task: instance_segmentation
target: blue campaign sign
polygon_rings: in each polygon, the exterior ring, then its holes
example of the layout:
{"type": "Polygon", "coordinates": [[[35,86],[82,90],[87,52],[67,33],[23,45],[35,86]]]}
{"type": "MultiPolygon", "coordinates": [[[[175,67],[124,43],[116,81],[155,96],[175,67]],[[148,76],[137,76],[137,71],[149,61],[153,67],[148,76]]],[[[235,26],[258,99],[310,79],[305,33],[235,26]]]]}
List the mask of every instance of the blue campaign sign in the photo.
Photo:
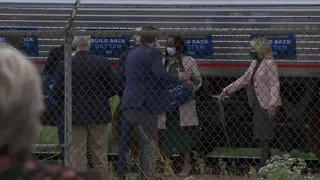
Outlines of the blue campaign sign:
{"type": "Polygon", "coordinates": [[[96,55],[111,58],[119,58],[120,55],[128,49],[130,48],[130,41],[128,37],[124,36],[120,37],[92,37],[92,45],[91,52],[96,55]]]}
{"type": "MultiPolygon", "coordinates": [[[[37,56],[39,55],[38,46],[38,40],[37,36],[24,36],[23,39],[24,40],[23,45],[23,51],[29,56],[37,56]]],[[[0,37],[0,42],[5,42],[5,38],[4,37],[0,37]]]]}
{"type": "Polygon", "coordinates": [[[39,55],[38,42],[38,37],[36,36],[25,36],[24,38],[24,42],[23,49],[26,54],[30,56],[37,56],[39,55]]]}
{"type": "MultiPolygon", "coordinates": [[[[29,56],[37,56],[39,55],[38,44],[38,37],[36,36],[24,36],[23,39],[24,40],[23,45],[23,51],[29,56]]],[[[8,30],[12,29],[17,30],[36,30],[36,28],[0,28],[0,30],[8,30]]],[[[0,42],[4,42],[5,41],[5,37],[1,36],[3,37],[0,37],[0,42]]]]}
{"type": "Polygon", "coordinates": [[[0,27],[0,30],[21,30],[28,31],[31,30],[29,31],[33,30],[32,31],[36,30],[36,27],[2,27],[4,26],[0,27]]]}
{"type": "MultiPolygon", "coordinates": [[[[294,34],[288,34],[290,35],[278,36],[264,36],[268,41],[272,49],[273,57],[276,59],[296,59],[296,38],[294,34]]],[[[256,36],[252,36],[252,38],[258,37],[256,36]]]]}
{"type": "Polygon", "coordinates": [[[188,55],[198,59],[204,58],[202,59],[212,59],[213,57],[213,49],[212,36],[210,35],[205,36],[200,38],[185,38],[185,42],[188,49],[188,55]]]}

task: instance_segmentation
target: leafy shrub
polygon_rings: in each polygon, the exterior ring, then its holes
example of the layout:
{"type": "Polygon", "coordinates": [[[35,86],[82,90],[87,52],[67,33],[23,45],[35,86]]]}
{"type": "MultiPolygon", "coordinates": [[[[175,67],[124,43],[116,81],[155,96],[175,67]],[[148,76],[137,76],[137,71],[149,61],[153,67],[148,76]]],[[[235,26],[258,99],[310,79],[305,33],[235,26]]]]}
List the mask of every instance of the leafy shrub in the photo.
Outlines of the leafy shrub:
{"type": "Polygon", "coordinates": [[[255,180],[311,180],[316,179],[309,173],[305,174],[301,173],[307,168],[305,161],[299,158],[293,158],[288,154],[286,154],[281,156],[277,155],[272,157],[268,162],[267,160],[267,165],[263,167],[257,172],[253,169],[250,170],[248,179],[255,180]]]}

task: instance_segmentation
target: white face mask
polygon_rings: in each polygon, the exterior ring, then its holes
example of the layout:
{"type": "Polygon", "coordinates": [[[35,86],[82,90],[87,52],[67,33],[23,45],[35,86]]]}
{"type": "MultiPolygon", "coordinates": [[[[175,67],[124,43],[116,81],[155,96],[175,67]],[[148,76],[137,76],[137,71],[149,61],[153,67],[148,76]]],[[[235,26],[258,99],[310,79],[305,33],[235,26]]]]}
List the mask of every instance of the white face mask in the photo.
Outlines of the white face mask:
{"type": "Polygon", "coordinates": [[[176,53],[176,48],[174,48],[168,47],[167,50],[168,54],[171,56],[175,55],[176,53]]]}

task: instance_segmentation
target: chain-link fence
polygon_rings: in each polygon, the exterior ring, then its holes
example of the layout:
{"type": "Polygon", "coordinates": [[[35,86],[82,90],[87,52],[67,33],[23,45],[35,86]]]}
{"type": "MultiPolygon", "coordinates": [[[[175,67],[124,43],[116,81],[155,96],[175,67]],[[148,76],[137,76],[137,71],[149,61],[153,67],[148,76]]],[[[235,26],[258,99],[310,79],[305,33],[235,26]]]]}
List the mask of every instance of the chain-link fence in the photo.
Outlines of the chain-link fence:
{"type": "Polygon", "coordinates": [[[53,160],[80,170],[96,169],[120,176],[140,172],[142,179],[155,172],[166,178],[192,176],[198,179],[206,179],[242,176],[259,176],[263,174],[272,180],[271,174],[281,174],[285,167],[272,169],[273,162],[290,164],[289,168],[299,165],[295,158],[301,158],[308,165],[304,172],[317,173],[320,155],[319,88],[319,51],[320,45],[318,6],[182,6],[151,6],[113,5],[115,6],[80,4],[74,21],[69,21],[70,29],[65,27],[72,11],[76,9],[71,5],[51,5],[34,4],[34,6],[7,4],[1,10],[1,40],[15,45],[19,36],[23,43],[16,47],[37,63],[44,80],[44,89],[47,109],[43,118],[44,127],[40,133],[35,156],[40,159],[53,160]],[[293,161],[286,156],[279,159],[275,155],[289,154],[293,161]],[[259,173],[254,173],[252,169],[262,169],[259,173]],[[273,161],[268,161],[272,156],[273,161]]]}

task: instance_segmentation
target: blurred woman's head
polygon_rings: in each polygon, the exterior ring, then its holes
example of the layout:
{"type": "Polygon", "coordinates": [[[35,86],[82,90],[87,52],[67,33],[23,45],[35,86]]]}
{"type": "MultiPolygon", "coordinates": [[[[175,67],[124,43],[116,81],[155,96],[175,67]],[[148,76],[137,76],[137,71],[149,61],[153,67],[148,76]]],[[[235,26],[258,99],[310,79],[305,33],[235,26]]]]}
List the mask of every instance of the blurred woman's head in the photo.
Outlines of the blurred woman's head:
{"type": "Polygon", "coordinates": [[[271,59],[272,57],[272,49],[268,42],[268,40],[264,38],[254,38],[250,43],[250,54],[253,59],[261,60],[266,59],[271,59]]]}
{"type": "Polygon", "coordinates": [[[42,96],[41,83],[40,75],[35,65],[18,52],[6,47],[2,47],[0,50],[0,122],[0,148],[2,153],[4,152],[11,153],[14,155],[20,155],[20,158],[27,158],[32,151],[33,144],[35,143],[39,127],[40,127],[40,116],[44,108],[42,96]]]}
{"type": "Polygon", "coordinates": [[[183,37],[178,35],[176,36],[169,36],[166,43],[166,58],[171,56],[172,57],[177,56],[175,57],[180,57],[186,55],[187,55],[187,47],[183,38],[181,38],[183,37]]]}

